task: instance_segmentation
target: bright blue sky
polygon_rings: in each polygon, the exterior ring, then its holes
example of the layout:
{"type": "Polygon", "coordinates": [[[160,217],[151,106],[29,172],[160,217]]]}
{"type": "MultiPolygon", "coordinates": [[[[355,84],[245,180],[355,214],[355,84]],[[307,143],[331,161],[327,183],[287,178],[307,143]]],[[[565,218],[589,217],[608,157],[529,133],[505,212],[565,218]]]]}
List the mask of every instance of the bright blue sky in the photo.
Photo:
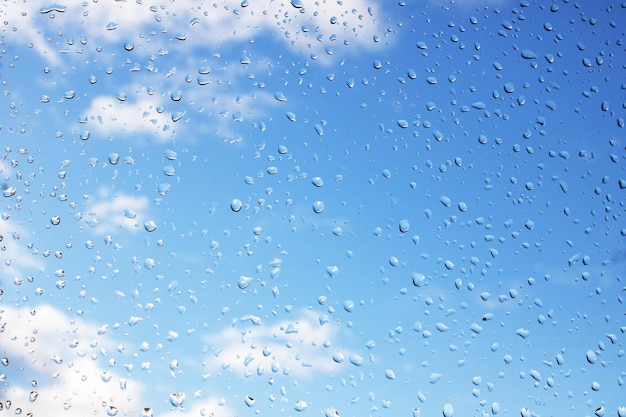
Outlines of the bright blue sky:
{"type": "Polygon", "coordinates": [[[232,2],[101,2],[79,4],[28,2],[2,5],[1,109],[3,197],[0,352],[9,362],[0,369],[0,399],[35,415],[61,415],[64,406],[76,414],[140,415],[147,406],[157,415],[329,415],[436,415],[453,408],[456,416],[497,414],[550,416],[562,413],[624,415],[624,220],[624,123],[626,103],[624,36],[625,8],[607,2],[337,1],[232,2]],[[185,393],[183,406],[172,407],[170,394],[185,393]],[[230,209],[234,199],[242,202],[240,211],[230,209]]]}

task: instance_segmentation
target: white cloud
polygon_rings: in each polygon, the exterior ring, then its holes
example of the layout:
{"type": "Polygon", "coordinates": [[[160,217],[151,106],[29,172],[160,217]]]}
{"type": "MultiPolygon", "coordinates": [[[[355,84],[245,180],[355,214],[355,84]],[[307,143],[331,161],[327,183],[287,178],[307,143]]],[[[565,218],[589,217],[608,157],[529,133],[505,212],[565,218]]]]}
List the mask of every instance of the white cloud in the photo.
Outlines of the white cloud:
{"type": "Polygon", "coordinates": [[[263,373],[267,374],[288,372],[297,375],[305,375],[315,373],[331,373],[338,370],[342,365],[333,361],[333,355],[340,350],[347,362],[351,352],[334,345],[332,341],[338,337],[339,328],[332,323],[320,324],[317,316],[312,311],[305,311],[293,320],[286,320],[271,324],[262,323],[256,327],[244,316],[239,324],[225,329],[220,332],[205,336],[205,342],[214,349],[213,355],[205,358],[204,364],[210,372],[219,373],[226,369],[241,376],[263,373]]]}
{"type": "Polygon", "coordinates": [[[0,220],[0,234],[1,238],[0,243],[0,273],[3,279],[24,278],[24,271],[34,270],[43,267],[43,261],[34,253],[30,253],[23,243],[27,232],[25,228],[17,224],[9,218],[8,220],[0,220]]]}
{"type": "Polygon", "coordinates": [[[106,350],[115,350],[115,342],[106,336],[98,336],[96,326],[79,319],[72,319],[50,305],[41,305],[33,308],[4,307],[0,309],[1,323],[5,330],[0,333],[0,343],[2,354],[10,363],[2,368],[5,401],[10,398],[14,409],[21,408],[24,414],[30,412],[36,415],[64,415],[67,408],[72,415],[104,415],[114,406],[120,416],[129,413],[135,416],[142,405],[141,398],[144,387],[140,384],[124,380],[114,367],[101,368],[98,361],[106,350]]]}
{"type": "Polygon", "coordinates": [[[137,197],[125,194],[117,193],[110,193],[108,189],[102,188],[98,197],[91,197],[90,202],[83,215],[85,221],[96,234],[101,235],[111,234],[124,229],[132,231],[143,230],[144,223],[149,220],[148,216],[149,200],[146,196],[137,197]]]}
{"type": "Polygon", "coordinates": [[[304,0],[304,7],[299,9],[292,6],[289,0],[278,1],[268,0],[260,2],[250,1],[248,7],[240,7],[241,0],[221,0],[208,5],[200,4],[192,0],[164,1],[158,6],[155,2],[117,1],[82,2],[68,2],[63,12],[54,11],[47,13],[40,13],[41,3],[26,3],[16,7],[4,4],[0,14],[16,25],[16,35],[33,43],[33,49],[55,64],[62,60],[60,50],[66,56],[78,58],[94,48],[90,43],[102,45],[139,41],[141,34],[156,30],[169,34],[173,42],[166,47],[197,45],[221,46],[230,41],[248,41],[261,34],[274,34],[277,38],[300,49],[322,55],[326,48],[341,44],[345,41],[355,44],[372,46],[372,36],[385,32],[379,23],[386,20],[380,7],[367,0],[304,0]],[[47,38],[44,29],[48,28],[52,33],[67,32],[74,33],[68,26],[69,21],[88,42],[83,46],[77,38],[69,45],[64,42],[57,43],[47,38]],[[335,35],[337,40],[331,40],[331,35],[335,35]]]}

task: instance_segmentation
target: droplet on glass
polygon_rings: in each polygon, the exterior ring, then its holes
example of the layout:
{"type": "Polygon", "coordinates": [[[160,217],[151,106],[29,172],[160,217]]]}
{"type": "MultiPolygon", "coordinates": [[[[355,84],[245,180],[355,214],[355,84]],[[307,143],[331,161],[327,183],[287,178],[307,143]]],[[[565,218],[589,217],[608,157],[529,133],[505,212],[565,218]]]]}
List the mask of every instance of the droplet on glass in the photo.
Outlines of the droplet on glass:
{"type": "Polygon", "coordinates": [[[232,211],[234,212],[238,212],[242,209],[243,205],[241,201],[241,200],[235,198],[235,199],[232,200],[230,206],[232,211]]]}
{"type": "Polygon", "coordinates": [[[315,201],[312,206],[313,210],[316,214],[319,214],[323,212],[325,208],[325,205],[323,201],[317,200],[319,201],[315,201]]]}
{"type": "Polygon", "coordinates": [[[144,229],[149,232],[154,232],[157,228],[157,224],[153,221],[151,220],[144,223],[144,229]]]}

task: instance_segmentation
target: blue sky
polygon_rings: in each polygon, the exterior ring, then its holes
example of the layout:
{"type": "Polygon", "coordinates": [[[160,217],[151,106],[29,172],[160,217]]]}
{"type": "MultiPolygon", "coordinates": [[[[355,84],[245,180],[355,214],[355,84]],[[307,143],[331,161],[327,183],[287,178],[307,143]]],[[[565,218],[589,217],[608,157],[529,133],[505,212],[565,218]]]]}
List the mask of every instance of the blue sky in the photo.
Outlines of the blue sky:
{"type": "Polygon", "coordinates": [[[3,199],[0,350],[7,363],[0,370],[0,400],[27,413],[117,415],[383,415],[555,415],[566,411],[588,415],[626,415],[624,399],[624,165],[624,7],[604,2],[303,1],[299,2],[96,2],[53,4],[34,2],[3,4],[2,55],[0,59],[3,199]]]}

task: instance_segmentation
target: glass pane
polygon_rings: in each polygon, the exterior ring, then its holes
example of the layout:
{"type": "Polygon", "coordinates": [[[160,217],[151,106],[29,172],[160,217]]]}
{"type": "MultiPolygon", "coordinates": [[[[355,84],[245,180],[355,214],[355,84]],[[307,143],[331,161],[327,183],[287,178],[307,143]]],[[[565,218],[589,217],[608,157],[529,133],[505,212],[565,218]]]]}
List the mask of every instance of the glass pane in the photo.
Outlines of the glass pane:
{"type": "Polygon", "coordinates": [[[28,415],[211,416],[294,415],[357,416],[571,415],[626,416],[624,351],[625,163],[626,71],[623,40],[626,5],[604,1],[463,1],[311,0],[120,1],[91,0],[80,2],[5,1],[0,6],[1,154],[0,261],[0,408],[7,413],[28,415]]]}

